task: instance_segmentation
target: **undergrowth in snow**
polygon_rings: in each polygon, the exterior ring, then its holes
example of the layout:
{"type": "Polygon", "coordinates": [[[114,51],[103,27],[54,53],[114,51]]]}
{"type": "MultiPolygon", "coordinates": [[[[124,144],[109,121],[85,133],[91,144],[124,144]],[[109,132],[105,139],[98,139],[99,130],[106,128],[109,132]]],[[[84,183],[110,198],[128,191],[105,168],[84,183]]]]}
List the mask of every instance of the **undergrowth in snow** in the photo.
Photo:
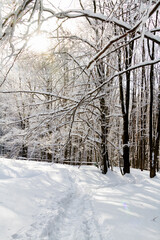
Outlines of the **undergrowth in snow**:
{"type": "Polygon", "coordinates": [[[5,240],[70,240],[142,240],[160,240],[160,173],[153,179],[149,179],[149,172],[132,169],[130,175],[121,176],[119,169],[115,168],[113,172],[109,171],[107,175],[102,175],[97,167],[91,166],[82,166],[79,168],[75,166],[62,165],[34,162],[20,161],[4,159],[0,159],[0,239],[5,240]]]}

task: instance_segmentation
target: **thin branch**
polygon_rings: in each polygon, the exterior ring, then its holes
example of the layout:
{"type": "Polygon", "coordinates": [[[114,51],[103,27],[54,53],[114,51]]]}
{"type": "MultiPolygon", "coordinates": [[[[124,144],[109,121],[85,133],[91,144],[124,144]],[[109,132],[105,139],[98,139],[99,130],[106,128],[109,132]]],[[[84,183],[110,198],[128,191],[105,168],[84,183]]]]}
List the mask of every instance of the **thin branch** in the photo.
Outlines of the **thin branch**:
{"type": "Polygon", "coordinates": [[[19,93],[34,94],[49,96],[50,96],[54,97],[58,99],[62,99],[75,102],[78,103],[78,101],[74,99],[68,97],[56,95],[56,94],[45,92],[36,91],[22,90],[14,90],[16,91],[12,90],[14,91],[0,91],[0,93],[5,94],[19,93]]]}
{"type": "Polygon", "coordinates": [[[21,49],[18,53],[14,59],[14,60],[8,70],[5,76],[4,77],[3,81],[2,82],[1,84],[0,82],[0,87],[2,87],[2,86],[6,80],[8,76],[8,75],[13,67],[18,57],[22,51],[24,49],[21,49]]]}
{"type": "Polygon", "coordinates": [[[123,70],[121,71],[114,74],[114,75],[110,77],[96,88],[93,90],[87,93],[80,101],[80,103],[85,102],[83,101],[90,97],[90,95],[92,95],[93,94],[104,86],[111,81],[116,77],[117,77],[127,72],[132,71],[139,68],[144,67],[151,65],[156,64],[160,62],[160,58],[152,61],[146,61],[141,63],[128,68],[129,69],[123,70]]]}

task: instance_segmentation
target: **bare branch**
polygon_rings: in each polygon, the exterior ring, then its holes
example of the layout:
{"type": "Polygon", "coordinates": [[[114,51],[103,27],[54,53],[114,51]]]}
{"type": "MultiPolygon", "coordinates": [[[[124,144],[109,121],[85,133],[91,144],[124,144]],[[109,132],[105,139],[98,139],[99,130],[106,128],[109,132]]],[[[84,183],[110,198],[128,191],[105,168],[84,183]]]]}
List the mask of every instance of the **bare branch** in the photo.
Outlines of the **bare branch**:
{"type": "Polygon", "coordinates": [[[0,93],[5,94],[15,93],[19,93],[34,94],[43,95],[50,96],[54,97],[58,99],[62,99],[78,103],[78,101],[74,99],[68,97],[62,96],[57,95],[52,93],[47,92],[33,91],[22,90],[19,90],[15,91],[0,91],[0,93]]]}

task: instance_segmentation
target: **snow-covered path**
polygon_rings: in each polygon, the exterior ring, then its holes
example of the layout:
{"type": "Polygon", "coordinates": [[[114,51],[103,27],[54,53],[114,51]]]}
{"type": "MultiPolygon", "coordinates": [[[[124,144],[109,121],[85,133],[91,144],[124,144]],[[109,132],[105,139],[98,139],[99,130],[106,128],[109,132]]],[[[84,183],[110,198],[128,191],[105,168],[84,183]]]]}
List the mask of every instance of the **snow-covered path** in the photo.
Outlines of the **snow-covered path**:
{"type": "Polygon", "coordinates": [[[90,166],[81,167],[81,168],[70,166],[42,163],[28,162],[0,159],[0,239],[5,240],[69,240],[133,240],[160,240],[160,175],[153,179],[149,179],[148,172],[142,172],[132,169],[132,174],[127,176],[122,177],[118,171],[110,172],[106,176],[102,175],[96,167],[90,166]]]}
{"type": "Polygon", "coordinates": [[[77,178],[74,171],[75,169],[69,170],[69,167],[60,166],[64,179],[67,183],[67,187],[61,199],[60,194],[54,195],[51,199],[49,206],[48,211],[45,210],[41,212],[37,218],[37,223],[32,224],[30,228],[26,230],[22,229],[21,234],[20,232],[13,235],[12,234],[12,238],[17,239],[21,239],[25,240],[30,239],[56,240],[103,240],[104,238],[102,237],[98,227],[98,222],[95,221],[95,216],[92,205],[92,198],[77,181],[78,177],[77,178]],[[39,230],[42,229],[42,231],[39,230]]]}
{"type": "Polygon", "coordinates": [[[70,184],[70,188],[66,197],[61,203],[61,207],[66,210],[65,211],[59,220],[58,224],[56,226],[56,230],[55,232],[52,228],[51,238],[52,240],[52,238],[56,240],[74,240],[72,239],[90,240],[94,239],[99,240],[103,239],[101,236],[100,232],[98,232],[98,224],[95,220],[94,212],[92,206],[92,200],[90,195],[86,192],[84,190],[76,181],[77,179],[73,170],[65,169],[67,172],[68,177],[70,184]]]}

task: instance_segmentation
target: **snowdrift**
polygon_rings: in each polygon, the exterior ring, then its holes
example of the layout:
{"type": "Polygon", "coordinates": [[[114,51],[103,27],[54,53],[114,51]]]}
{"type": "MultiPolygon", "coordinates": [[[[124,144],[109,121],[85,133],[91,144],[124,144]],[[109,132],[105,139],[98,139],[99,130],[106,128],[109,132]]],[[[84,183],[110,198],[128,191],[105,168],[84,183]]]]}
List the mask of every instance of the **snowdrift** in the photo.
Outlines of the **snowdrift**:
{"type": "Polygon", "coordinates": [[[149,179],[149,172],[132,169],[130,175],[121,176],[117,168],[113,172],[109,171],[108,175],[102,175],[97,167],[91,166],[87,166],[77,167],[65,165],[34,162],[20,161],[4,159],[0,159],[0,240],[7,240],[15,239],[26,240],[119,240],[144,240],[160,240],[160,173],[153,179],[149,179]]]}

